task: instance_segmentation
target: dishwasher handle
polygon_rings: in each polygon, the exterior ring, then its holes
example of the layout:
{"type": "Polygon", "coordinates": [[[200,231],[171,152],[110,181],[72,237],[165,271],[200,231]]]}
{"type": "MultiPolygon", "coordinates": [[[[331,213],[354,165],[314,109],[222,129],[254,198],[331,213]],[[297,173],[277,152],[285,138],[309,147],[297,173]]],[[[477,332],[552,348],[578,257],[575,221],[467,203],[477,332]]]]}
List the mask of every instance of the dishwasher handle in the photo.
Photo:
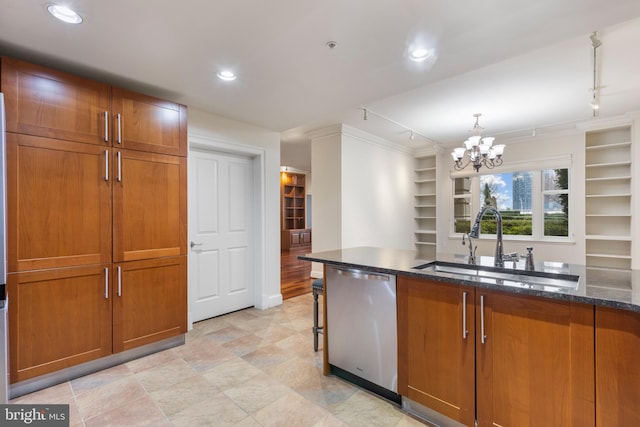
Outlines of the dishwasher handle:
{"type": "Polygon", "coordinates": [[[341,269],[335,268],[336,272],[340,275],[346,277],[363,280],[371,280],[386,281],[390,281],[390,277],[388,275],[380,274],[353,269],[341,269]]]}

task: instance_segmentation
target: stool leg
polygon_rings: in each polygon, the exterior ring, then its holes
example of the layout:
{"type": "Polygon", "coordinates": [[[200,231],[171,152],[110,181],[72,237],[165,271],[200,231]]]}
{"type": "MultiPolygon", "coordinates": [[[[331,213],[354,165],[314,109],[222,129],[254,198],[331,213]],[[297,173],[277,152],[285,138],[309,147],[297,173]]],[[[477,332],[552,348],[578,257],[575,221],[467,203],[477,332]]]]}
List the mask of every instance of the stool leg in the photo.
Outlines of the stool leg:
{"type": "Polygon", "coordinates": [[[313,291],[314,302],[313,305],[313,316],[314,324],[313,328],[314,342],[314,351],[318,352],[318,295],[316,291],[313,291]]]}

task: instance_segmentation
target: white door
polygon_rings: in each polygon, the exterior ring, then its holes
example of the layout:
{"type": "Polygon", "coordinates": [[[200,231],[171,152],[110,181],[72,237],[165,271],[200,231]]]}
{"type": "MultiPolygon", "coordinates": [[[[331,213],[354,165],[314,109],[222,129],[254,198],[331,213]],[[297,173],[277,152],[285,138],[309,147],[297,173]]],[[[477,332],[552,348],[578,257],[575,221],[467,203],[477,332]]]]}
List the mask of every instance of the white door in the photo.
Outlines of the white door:
{"type": "Polygon", "coordinates": [[[252,158],[207,151],[191,150],[189,161],[189,219],[190,245],[189,268],[189,301],[190,323],[209,318],[254,305],[253,248],[253,211],[252,200],[253,169],[252,158]]]}

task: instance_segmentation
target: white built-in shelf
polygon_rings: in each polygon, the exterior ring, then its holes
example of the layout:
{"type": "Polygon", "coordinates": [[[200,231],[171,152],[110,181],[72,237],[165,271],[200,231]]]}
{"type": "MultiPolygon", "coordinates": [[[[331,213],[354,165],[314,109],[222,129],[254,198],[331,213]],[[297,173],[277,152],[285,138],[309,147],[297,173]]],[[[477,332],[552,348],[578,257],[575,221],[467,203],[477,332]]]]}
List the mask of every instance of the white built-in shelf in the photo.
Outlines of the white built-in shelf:
{"type": "Polygon", "coordinates": [[[631,214],[629,213],[612,213],[610,214],[587,214],[584,216],[589,217],[631,217],[631,214]]]}
{"type": "Polygon", "coordinates": [[[621,193],[619,194],[588,194],[584,197],[589,198],[602,198],[621,197],[629,197],[632,195],[629,193],[621,193]]]}
{"type": "Polygon", "coordinates": [[[421,194],[415,194],[414,197],[429,197],[436,196],[436,194],[434,193],[423,193],[421,194]]]}
{"type": "Polygon", "coordinates": [[[587,235],[584,237],[588,240],[602,240],[621,241],[631,241],[631,236],[611,235],[587,235]]]}
{"type": "Polygon", "coordinates": [[[425,179],[421,180],[415,180],[414,183],[417,184],[431,183],[435,183],[436,181],[436,179],[425,179]]]}
{"type": "Polygon", "coordinates": [[[413,218],[420,220],[425,219],[425,220],[432,219],[436,219],[436,217],[434,216],[417,216],[413,218]]]}
{"type": "Polygon", "coordinates": [[[434,167],[431,167],[427,168],[420,168],[413,170],[417,173],[426,172],[434,171],[437,169],[434,167]]]}
{"type": "Polygon", "coordinates": [[[423,204],[421,205],[416,205],[413,207],[418,208],[434,208],[437,206],[434,204],[423,204]]]}
{"type": "Polygon", "coordinates": [[[631,165],[631,161],[626,161],[622,162],[618,162],[600,163],[586,164],[585,167],[588,168],[593,168],[610,167],[623,166],[627,166],[631,165]]]}
{"type": "Polygon", "coordinates": [[[586,150],[589,151],[602,150],[606,150],[614,148],[630,146],[632,142],[628,141],[624,141],[624,142],[613,143],[607,144],[594,145],[585,147],[586,150]]]}
{"type": "Polygon", "coordinates": [[[613,181],[624,181],[631,180],[631,176],[614,176],[612,177],[606,177],[590,178],[586,178],[585,181],[588,182],[592,182],[613,181]]]}
{"type": "Polygon", "coordinates": [[[586,256],[591,257],[605,258],[620,259],[630,259],[633,258],[629,255],[623,254],[625,255],[619,254],[615,254],[595,253],[586,253],[586,256]]]}
{"type": "Polygon", "coordinates": [[[437,244],[434,242],[421,242],[419,241],[414,243],[417,245],[432,246],[434,246],[437,244]]]}
{"type": "Polygon", "coordinates": [[[423,229],[421,230],[415,230],[415,234],[436,234],[436,232],[435,230],[427,229],[423,229]]]}

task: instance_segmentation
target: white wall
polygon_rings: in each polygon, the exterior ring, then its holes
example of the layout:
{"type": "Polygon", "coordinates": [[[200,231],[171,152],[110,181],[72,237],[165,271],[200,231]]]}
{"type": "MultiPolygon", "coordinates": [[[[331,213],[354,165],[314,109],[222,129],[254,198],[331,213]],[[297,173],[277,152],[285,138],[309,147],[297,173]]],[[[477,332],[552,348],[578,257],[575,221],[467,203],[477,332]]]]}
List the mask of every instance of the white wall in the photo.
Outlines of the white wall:
{"type": "Polygon", "coordinates": [[[255,177],[256,192],[262,195],[257,211],[259,235],[257,236],[258,256],[256,279],[258,284],[256,303],[256,308],[268,308],[282,303],[282,297],[280,293],[280,186],[280,137],[277,133],[189,108],[188,113],[188,136],[190,145],[194,139],[200,144],[208,145],[217,150],[241,153],[260,157],[263,163],[259,168],[260,176],[255,177]]]}
{"type": "Polygon", "coordinates": [[[384,247],[398,249],[414,249],[413,192],[413,157],[409,152],[387,145],[359,131],[355,133],[353,129],[345,128],[342,139],[342,248],[362,246],[384,247]]]}
{"type": "MultiPolygon", "coordinates": [[[[404,249],[413,249],[413,156],[401,147],[345,125],[340,125],[320,130],[311,136],[312,140],[313,204],[312,208],[313,224],[312,251],[316,252],[361,246],[371,246],[404,249]]],[[[312,277],[321,277],[323,265],[313,263],[312,277]]]]}
{"type": "MultiPolygon", "coordinates": [[[[584,132],[576,130],[550,136],[540,136],[512,141],[501,140],[500,143],[506,143],[503,169],[508,168],[510,163],[517,163],[571,156],[570,191],[569,213],[572,230],[572,242],[545,242],[525,240],[510,240],[509,236],[504,237],[504,253],[517,252],[523,255],[527,246],[534,246],[534,261],[555,261],[581,264],[585,262],[585,251],[584,232],[585,228],[584,203],[584,132]]],[[[467,248],[461,245],[461,237],[451,237],[452,223],[451,172],[454,171],[449,149],[439,154],[440,167],[438,175],[438,210],[437,214],[438,244],[438,251],[446,253],[466,253],[467,248]]],[[[487,238],[478,240],[477,255],[493,256],[495,248],[495,239],[487,238]]],[[[473,219],[478,211],[471,213],[473,219]]],[[[499,167],[494,172],[500,173],[499,167]]]]}

